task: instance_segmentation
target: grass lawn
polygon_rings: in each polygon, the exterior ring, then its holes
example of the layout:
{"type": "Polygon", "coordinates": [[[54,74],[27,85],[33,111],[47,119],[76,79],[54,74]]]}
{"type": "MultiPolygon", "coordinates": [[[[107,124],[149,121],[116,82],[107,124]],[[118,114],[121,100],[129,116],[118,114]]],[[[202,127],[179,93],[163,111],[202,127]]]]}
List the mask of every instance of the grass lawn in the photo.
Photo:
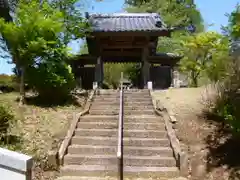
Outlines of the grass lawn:
{"type": "MultiPolygon", "coordinates": [[[[19,108],[17,100],[18,93],[6,93],[0,94],[0,104],[4,104],[8,106],[15,116],[14,121],[9,129],[9,133],[10,137],[8,140],[8,144],[4,144],[0,145],[3,147],[30,155],[34,157],[36,161],[36,166],[34,170],[34,179],[54,179],[56,172],[53,171],[45,172],[43,170],[47,171],[46,166],[46,156],[48,151],[51,150],[56,149],[60,144],[65,135],[70,123],[74,116],[82,110],[82,107],[73,105],[69,105],[53,107],[42,107],[31,105],[25,105],[19,108]]],[[[85,98],[82,98],[83,104],[85,98]]]]}

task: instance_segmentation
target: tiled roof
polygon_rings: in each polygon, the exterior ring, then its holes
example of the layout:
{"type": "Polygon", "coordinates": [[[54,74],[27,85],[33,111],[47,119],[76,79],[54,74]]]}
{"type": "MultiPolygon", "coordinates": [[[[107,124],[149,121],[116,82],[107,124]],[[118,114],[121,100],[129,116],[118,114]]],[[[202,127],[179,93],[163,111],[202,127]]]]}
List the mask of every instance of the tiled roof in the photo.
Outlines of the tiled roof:
{"type": "Polygon", "coordinates": [[[167,30],[166,26],[162,20],[159,14],[155,13],[116,13],[114,14],[105,14],[107,15],[101,14],[94,14],[89,16],[89,22],[90,22],[92,26],[92,30],[95,32],[115,32],[136,31],[158,31],[167,30]]]}

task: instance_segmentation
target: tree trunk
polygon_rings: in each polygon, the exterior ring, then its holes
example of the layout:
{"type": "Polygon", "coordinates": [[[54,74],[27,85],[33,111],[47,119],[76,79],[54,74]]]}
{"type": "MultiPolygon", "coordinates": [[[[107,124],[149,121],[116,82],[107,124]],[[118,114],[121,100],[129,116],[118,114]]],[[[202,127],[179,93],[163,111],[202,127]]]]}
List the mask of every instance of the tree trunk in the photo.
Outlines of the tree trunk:
{"type": "Polygon", "coordinates": [[[21,71],[20,86],[20,98],[19,105],[23,105],[25,101],[25,68],[23,67],[21,67],[21,71]]]}
{"type": "Polygon", "coordinates": [[[191,86],[194,87],[198,87],[198,76],[196,72],[192,71],[191,74],[191,86]]]}

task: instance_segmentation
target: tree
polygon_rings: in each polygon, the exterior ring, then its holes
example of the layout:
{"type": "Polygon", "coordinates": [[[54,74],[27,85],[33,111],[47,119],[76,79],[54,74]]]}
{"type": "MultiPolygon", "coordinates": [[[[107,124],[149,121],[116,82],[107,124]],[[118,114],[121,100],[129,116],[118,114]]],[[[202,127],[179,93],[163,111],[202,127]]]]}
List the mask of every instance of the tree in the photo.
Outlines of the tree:
{"type": "Polygon", "coordinates": [[[12,21],[12,17],[10,15],[10,9],[9,4],[7,0],[0,0],[0,17],[4,19],[4,20],[10,22],[8,21],[12,21]]]}
{"type": "Polygon", "coordinates": [[[73,84],[72,82],[73,78],[71,70],[65,61],[68,57],[67,46],[70,41],[76,39],[80,38],[84,35],[84,31],[87,26],[81,15],[79,10],[76,9],[75,4],[77,1],[73,0],[55,1],[41,1],[41,3],[36,0],[27,4],[24,0],[18,2],[13,21],[12,23],[7,23],[2,19],[0,22],[0,31],[9,44],[11,54],[14,58],[14,62],[17,70],[21,69],[21,85],[20,92],[22,101],[24,98],[24,84],[25,80],[40,92],[46,95],[50,87],[65,90],[65,92],[69,92],[73,84]],[[41,75],[41,79],[37,78],[41,75]]]}
{"type": "MultiPolygon", "coordinates": [[[[6,22],[10,22],[12,21],[12,17],[10,15],[10,9],[9,4],[7,0],[0,0],[0,18],[3,18],[6,22]]],[[[4,42],[5,41],[9,49],[9,46],[4,37],[3,36],[1,40],[0,38],[0,43],[3,44],[4,42]]]]}
{"type": "Polygon", "coordinates": [[[222,64],[223,57],[227,57],[226,56],[228,52],[228,45],[226,39],[221,35],[215,32],[204,32],[198,34],[194,36],[190,36],[184,41],[182,41],[182,48],[176,51],[179,53],[183,55],[184,55],[184,57],[180,63],[180,67],[181,71],[186,72],[190,74],[191,85],[195,87],[199,86],[198,85],[198,79],[202,72],[207,72],[211,79],[216,81],[219,77],[215,77],[220,75],[221,74],[216,75],[216,74],[225,64],[226,63],[222,64]]]}
{"type": "Polygon", "coordinates": [[[158,44],[158,51],[163,52],[173,52],[182,45],[180,42],[185,36],[190,36],[189,32],[185,30],[188,26],[192,24],[196,29],[196,33],[204,31],[203,19],[200,12],[196,8],[195,4],[192,3],[192,1],[180,1],[176,0],[172,1],[166,0],[144,0],[146,1],[138,0],[127,1],[127,6],[126,10],[129,12],[150,12],[159,13],[161,17],[164,21],[168,27],[179,27],[179,30],[173,32],[171,38],[165,37],[160,37],[158,44]]]}
{"type": "Polygon", "coordinates": [[[82,44],[82,45],[80,49],[80,54],[88,54],[88,48],[87,43],[86,43],[82,44]]]}
{"type": "Polygon", "coordinates": [[[63,28],[62,37],[63,43],[67,46],[70,41],[72,40],[76,40],[81,38],[85,35],[86,31],[89,27],[85,18],[83,17],[78,4],[80,3],[79,0],[60,0],[62,1],[56,0],[52,0],[51,3],[55,9],[58,9],[63,15],[63,24],[64,24],[63,28]]]}
{"type": "Polygon", "coordinates": [[[26,71],[27,76],[26,79],[29,85],[35,89],[39,94],[39,98],[41,101],[41,103],[48,103],[55,104],[64,103],[68,98],[72,89],[75,87],[75,81],[73,73],[71,71],[71,67],[64,61],[68,58],[66,48],[53,48],[47,52],[46,56],[41,56],[41,62],[37,63],[34,65],[27,68],[26,71]]]}
{"type": "Polygon", "coordinates": [[[240,5],[237,5],[235,9],[234,11],[233,9],[233,12],[227,15],[229,19],[228,24],[228,26],[224,27],[223,28],[224,31],[226,35],[228,35],[231,39],[235,40],[239,38],[240,36],[240,5]]]}
{"type": "Polygon", "coordinates": [[[31,1],[31,3],[27,4],[20,2],[16,11],[16,17],[12,23],[9,23],[2,19],[0,21],[0,31],[5,39],[6,39],[10,47],[10,52],[12,56],[16,58],[14,63],[16,64],[17,69],[21,69],[21,83],[20,87],[21,101],[23,101],[25,94],[24,88],[25,70],[28,67],[33,65],[50,49],[56,47],[59,43],[59,34],[61,33],[63,24],[61,23],[62,14],[51,7],[48,3],[44,2],[41,9],[39,6],[39,3],[35,1],[31,1]]]}
{"type": "Polygon", "coordinates": [[[200,12],[196,9],[196,5],[194,4],[190,1],[184,1],[180,3],[176,0],[177,1],[161,0],[149,0],[146,2],[138,2],[138,0],[133,0],[135,1],[129,4],[129,1],[127,1],[128,6],[126,8],[128,12],[150,12],[159,13],[166,24],[171,27],[180,26],[187,26],[191,23],[197,27],[197,31],[201,32],[204,28],[203,24],[203,20],[200,12]]]}

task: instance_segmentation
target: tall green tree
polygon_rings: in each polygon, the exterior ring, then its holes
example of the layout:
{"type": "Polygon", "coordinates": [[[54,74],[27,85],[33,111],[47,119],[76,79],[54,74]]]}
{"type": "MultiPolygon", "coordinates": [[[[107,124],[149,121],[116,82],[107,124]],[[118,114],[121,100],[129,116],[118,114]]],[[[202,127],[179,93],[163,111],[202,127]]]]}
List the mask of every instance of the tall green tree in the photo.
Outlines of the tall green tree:
{"type": "Polygon", "coordinates": [[[189,73],[189,76],[192,86],[197,87],[198,85],[198,79],[202,72],[206,72],[211,81],[221,80],[219,79],[225,76],[226,71],[226,67],[228,56],[228,40],[221,35],[215,32],[203,32],[194,36],[190,36],[182,42],[182,48],[179,49],[178,53],[184,56],[180,63],[180,69],[184,72],[189,73]]]}
{"type": "Polygon", "coordinates": [[[81,2],[78,0],[60,0],[62,1],[56,0],[52,0],[51,3],[52,4],[54,8],[58,9],[63,15],[63,20],[64,28],[62,33],[62,37],[63,43],[67,46],[70,41],[79,39],[84,37],[86,31],[89,27],[85,18],[81,11],[81,2]]]}
{"type": "MultiPolygon", "coordinates": [[[[10,14],[10,9],[9,4],[7,0],[0,0],[0,18],[2,18],[7,22],[13,21],[12,20],[12,18],[10,14]]],[[[1,45],[2,44],[6,43],[7,45],[8,49],[9,47],[8,41],[7,43],[5,38],[4,37],[4,36],[0,35],[2,36],[0,40],[1,45]]],[[[3,47],[3,45],[0,46],[1,47],[3,47]]]]}
{"type": "Polygon", "coordinates": [[[14,63],[16,64],[17,69],[21,69],[21,83],[20,87],[21,101],[22,103],[25,95],[24,87],[25,77],[25,70],[30,66],[36,64],[39,59],[49,51],[49,49],[56,47],[57,44],[59,44],[58,38],[62,30],[62,13],[53,8],[45,1],[40,9],[38,1],[31,1],[31,3],[27,4],[23,2],[19,2],[18,7],[15,14],[16,18],[10,23],[6,22],[4,19],[0,19],[0,31],[1,33],[8,43],[10,47],[10,52],[12,56],[16,58],[14,63]]]}
{"type": "Polygon", "coordinates": [[[189,32],[183,29],[191,24],[196,28],[196,33],[204,31],[204,24],[203,19],[199,10],[197,10],[196,5],[190,0],[183,1],[177,0],[144,0],[146,1],[140,0],[131,0],[126,2],[127,6],[126,10],[129,12],[150,12],[159,13],[165,23],[169,27],[179,27],[180,30],[173,32],[171,38],[163,37],[159,38],[159,43],[158,50],[162,52],[174,52],[175,49],[181,46],[180,42],[185,36],[189,36],[189,32]]]}
{"type": "Polygon", "coordinates": [[[240,36],[240,5],[237,5],[235,9],[229,14],[227,15],[229,19],[228,24],[227,26],[223,28],[223,29],[227,36],[228,35],[231,39],[235,40],[239,38],[240,36]]]}
{"type": "Polygon", "coordinates": [[[12,17],[10,15],[10,9],[9,4],[7,0],[0,0],[0,17],[7,21],[11,21],[12,19],[12,17]]]}

